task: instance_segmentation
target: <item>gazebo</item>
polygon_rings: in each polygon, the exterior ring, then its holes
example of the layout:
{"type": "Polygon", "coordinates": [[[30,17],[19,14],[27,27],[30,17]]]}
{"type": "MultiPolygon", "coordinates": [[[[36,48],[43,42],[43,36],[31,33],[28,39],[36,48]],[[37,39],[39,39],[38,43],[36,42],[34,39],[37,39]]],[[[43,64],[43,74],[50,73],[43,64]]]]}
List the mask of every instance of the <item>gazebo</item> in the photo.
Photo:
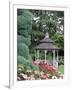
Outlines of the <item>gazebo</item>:
{"type": "Polygon", "coordinates": [[[44,61],[47,62],[46,56],[48,51],[51,51],[53,53],[53,57],[52,60],[53,64],[52,65],[57,68],[58,68],[58,52],[59,48],[55,45],[54,41],[49,38],[49,34],[47,33],[46,32],[45,38],[39,41],[41,42],[35,47],[36,53],[36,57],[35,55],[36,59],[36,60],[40,60],[39,57],[41,51],[44,51],[44,58],[45,56],[44,61]]]}

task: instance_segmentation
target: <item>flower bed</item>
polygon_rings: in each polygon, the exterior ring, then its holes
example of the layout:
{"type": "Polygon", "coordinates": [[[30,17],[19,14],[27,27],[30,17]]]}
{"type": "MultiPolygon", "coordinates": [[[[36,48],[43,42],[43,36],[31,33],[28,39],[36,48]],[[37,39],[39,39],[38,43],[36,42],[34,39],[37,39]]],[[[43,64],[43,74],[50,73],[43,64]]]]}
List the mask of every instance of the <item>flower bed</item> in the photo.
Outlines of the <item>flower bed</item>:
{"type": "Polygon", "coordinates": [[[40,70],[28,70],[21,72],[23,73],[18,74],[17,80],[21,81],[22,80],[36,80],[49,79],[63,79],[63,75],[54,67],[46,62],[42,61],[38,62],[40,61],[33,61],[33,63],[32,64],[40,68],[38,69],[40,70]]]}

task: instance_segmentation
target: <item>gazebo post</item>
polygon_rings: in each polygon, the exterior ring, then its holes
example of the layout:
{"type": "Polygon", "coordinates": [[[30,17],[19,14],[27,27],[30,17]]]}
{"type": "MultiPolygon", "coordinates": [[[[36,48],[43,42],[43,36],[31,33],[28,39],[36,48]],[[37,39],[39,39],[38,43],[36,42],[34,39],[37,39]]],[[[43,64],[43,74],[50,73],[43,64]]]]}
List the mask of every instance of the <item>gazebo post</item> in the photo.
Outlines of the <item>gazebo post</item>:
{"type": "Polygon", "coordinates": [[[39,50],[37,50],[37,59],[39,59],[39,50]]]}
{"type": "Polygon", "coordinates": [[[46,61],[46,53],[47,51],[45,49],[45,63],[46,61]]]}
{"type": "Polygon", "coordinates": [[[36,49],[35,52],[35,60],[37,59],[36,56],[37,56],[36,53],[36,49]]]}
{"type": "Polygon", "coordinates": [[[58,49],[57,52],[57,57],[56,66],[58,69],[58,49]]]}
{"type": "Polygon", "coordinates": [[[55,50],[53,50],[53,66],[55,66],[55,50]]]}

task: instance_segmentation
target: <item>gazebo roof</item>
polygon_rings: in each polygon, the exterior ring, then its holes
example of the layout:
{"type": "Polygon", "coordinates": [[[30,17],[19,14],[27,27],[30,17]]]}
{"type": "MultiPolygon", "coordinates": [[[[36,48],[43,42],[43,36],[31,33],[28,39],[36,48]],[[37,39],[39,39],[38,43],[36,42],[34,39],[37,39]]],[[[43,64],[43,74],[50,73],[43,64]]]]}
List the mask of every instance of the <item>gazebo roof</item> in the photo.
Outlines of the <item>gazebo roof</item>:
{"type": "Polygon", "coordinates": [[[49,39],[49,37],[48,33],[47,33],[44,39],[40,40],[40,44],[35,47],[35,49],[40,50],[58,50],[59,48],[55,45],[53,40],[49,39]]]}
{"type": "Polygon", "coordinates": [[[39,44],[39,45],[35,47],[35,49],[42,50],[58,50],[59,48],[55,45],[54,45],[51,43],[43,43],[39,44]]]}
{"type": "Polygon", "coordinates": [[[40,40],[40,43],[54,43],[54,41],[50,39],[45,37],[44,39],[40,40]]]}

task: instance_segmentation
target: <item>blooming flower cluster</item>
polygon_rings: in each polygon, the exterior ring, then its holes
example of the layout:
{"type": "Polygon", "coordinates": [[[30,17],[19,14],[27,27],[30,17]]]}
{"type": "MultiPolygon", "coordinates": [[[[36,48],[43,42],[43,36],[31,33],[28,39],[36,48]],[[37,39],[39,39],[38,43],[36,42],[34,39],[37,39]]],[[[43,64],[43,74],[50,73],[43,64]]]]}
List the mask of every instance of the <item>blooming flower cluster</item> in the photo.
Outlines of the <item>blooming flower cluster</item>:
{"type": "Polygon", "coordinates": [[[36,61],[32,63],[35,65],[38,65],[39,68],[44,70],[48,70],[47,71],[52,73],[56,71],[56,68],[49,64],[47,63],[49,62],[40,61],[36,61]]]}
{"type": "Polygon", "coordinates": [[[18,75],[17,79],[18,81],[25,80],[36,80],[49,79],[63,79],[63,75],[60,73],[62,72],[60,72],[54,67],[46,62],[42,61],[33,61],[33,65],[37,66],[38,68],[39,66],[39,70],[30,70],[24,71],[18,75]]]}

